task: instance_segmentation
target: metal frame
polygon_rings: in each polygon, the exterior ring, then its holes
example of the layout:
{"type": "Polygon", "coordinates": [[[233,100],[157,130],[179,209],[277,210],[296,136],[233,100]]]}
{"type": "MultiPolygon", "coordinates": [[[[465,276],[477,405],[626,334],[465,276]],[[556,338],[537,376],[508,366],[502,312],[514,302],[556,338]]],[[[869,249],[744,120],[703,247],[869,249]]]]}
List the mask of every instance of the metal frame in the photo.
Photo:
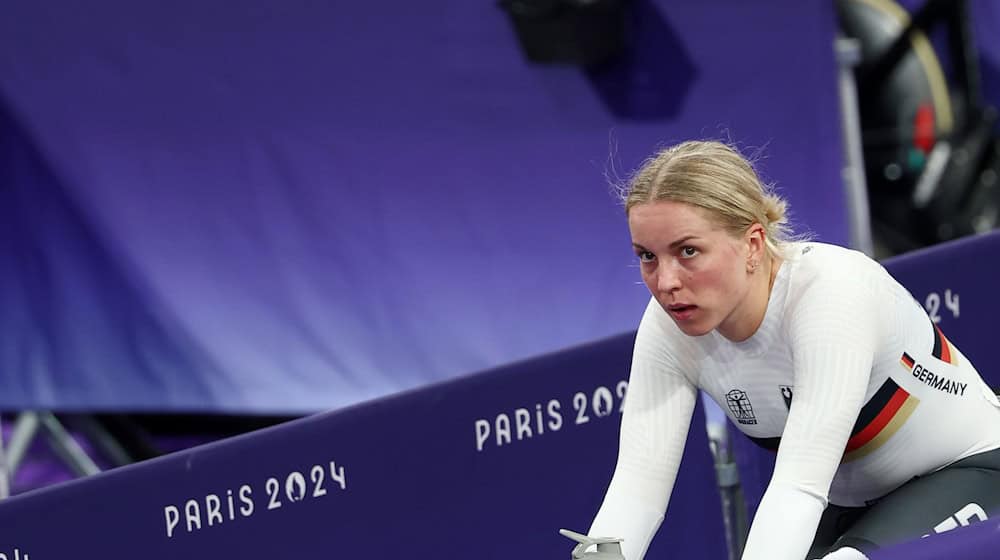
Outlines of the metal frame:
{"type": "Polygon", "coordinates": [[[41,432],[45,435],[50,448],[75,475],[79,477],[97,474],[102,470],[72,436],[55,414],[49,411],[29,411],[18,414],[9,441],[5,446],[0,432],[0,499],[9,498],[13,479],[35,437],[41,432]]]}
{"type": "Polygon", "coordinates": [[[838,70],[838,85],[845,163],[842,174],[847,202],[851,246],[872,257],[875,253],[865,171],[857,88],[854,72],[861,62],[861,47],[858,40],[838,36],[834,45],[838,70]]]}

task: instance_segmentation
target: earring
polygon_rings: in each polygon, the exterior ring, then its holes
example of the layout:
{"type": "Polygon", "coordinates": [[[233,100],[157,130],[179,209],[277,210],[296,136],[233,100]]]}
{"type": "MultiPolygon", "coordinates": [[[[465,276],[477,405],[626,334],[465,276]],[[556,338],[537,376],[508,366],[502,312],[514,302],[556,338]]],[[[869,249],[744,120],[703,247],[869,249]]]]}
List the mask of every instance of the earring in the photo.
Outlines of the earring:
{"type": "Polygon", "coordinates": [[[747,263],[749,264],[750,272],[755,272],[758,266],[758,261],[754,260],[747,263]]]}

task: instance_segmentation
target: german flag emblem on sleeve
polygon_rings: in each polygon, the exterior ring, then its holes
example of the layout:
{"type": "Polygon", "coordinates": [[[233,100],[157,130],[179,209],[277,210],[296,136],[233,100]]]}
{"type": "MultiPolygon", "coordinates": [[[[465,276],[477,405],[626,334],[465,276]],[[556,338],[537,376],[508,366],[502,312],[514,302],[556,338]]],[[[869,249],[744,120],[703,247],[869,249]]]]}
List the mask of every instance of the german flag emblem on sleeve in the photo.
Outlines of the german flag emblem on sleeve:
{"type": "Polygon", "coordinates": [[[934,346],[932,352],[933,357],[955,366],[957,362],[957,357],[953,347],[938,326],[934,324],[934,346]]]}

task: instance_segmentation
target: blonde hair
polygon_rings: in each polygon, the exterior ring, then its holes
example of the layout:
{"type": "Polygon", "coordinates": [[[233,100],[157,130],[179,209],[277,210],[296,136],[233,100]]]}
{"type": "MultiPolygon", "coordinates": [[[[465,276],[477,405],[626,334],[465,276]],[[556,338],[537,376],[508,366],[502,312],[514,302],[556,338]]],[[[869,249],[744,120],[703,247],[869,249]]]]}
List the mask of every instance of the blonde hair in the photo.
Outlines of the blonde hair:
{"type": "Polygon", "coordinates": [[[735,148],[718,141],[688,141],[663,149],[645,161],[629,182],[628,186],[622,194],[626,215],[635,205],[661,201],[682,202],[707,210],[715,222],[734,236],[742,236],[753,223],[759,223],[765,228],[766,248],[771,257],[784,257],[784,247],[793,237],[787,221],[787,203],[762,182],[750,161],[742,156],[735,148]]]}

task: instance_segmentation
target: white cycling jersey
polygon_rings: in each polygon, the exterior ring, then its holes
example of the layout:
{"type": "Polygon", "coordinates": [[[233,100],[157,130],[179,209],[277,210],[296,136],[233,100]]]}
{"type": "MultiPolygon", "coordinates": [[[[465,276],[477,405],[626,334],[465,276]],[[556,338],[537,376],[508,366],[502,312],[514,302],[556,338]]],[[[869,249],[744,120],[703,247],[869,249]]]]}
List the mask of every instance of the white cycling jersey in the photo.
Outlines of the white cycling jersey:
{"type": "Polygon", "coordinates": [[[1000,403],[973,366],[931,321],[917,301],[876,262],[861,253],[822,243],[792,243],[775,278],[763,322],[750,339],[735,343],[714,332],[695,338],[682,333],[654,299],[649,303],[638,330],[621,428],[619,455],[615,473],[589,535],[622,537],[626,560],[640,560],[662,520],[675,479],[699,387],[711,396],[741,431],[761,444],[777,450],[776,466],[751,528],[743,560],[803,560],[827,503],[857,507],[886,494],[913,478],[977,453],[1000,448],[1000,403]]]}

